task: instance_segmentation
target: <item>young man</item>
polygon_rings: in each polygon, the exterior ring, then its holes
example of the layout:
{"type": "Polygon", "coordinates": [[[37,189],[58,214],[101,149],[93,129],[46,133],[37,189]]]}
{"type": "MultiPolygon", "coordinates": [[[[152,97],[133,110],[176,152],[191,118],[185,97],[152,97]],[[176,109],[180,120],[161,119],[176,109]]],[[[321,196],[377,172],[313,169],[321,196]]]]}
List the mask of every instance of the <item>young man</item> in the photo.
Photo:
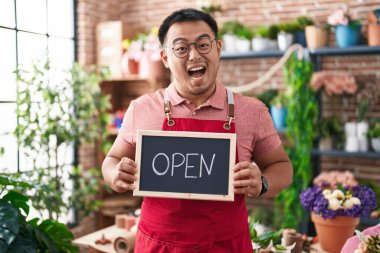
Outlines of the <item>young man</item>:
{"type": "Polygon", "coordinates": [[[105,181],[117,192],[133,190],[136,178],[137,166],[134,160],[137,130],[191,131],[237,133],[237,160],[234,169],[234,182],[235,202],[230,202],[195,200],[186,200],[144,197],[135,248],[135,252],[161,253],[166,252],[228,252],[251,253],[252,249],[247,220],[247,213],[244,196],[253,197],[272,197],[292,183],[292,167],[274,127],[267,109],[260,101],[237,94],[229,93],[226,89],[216,78],[219,66],[222,43],[217,37],[217,24],[210,15],[194,9],[183,9],[173,13],[164,20],[159,29],[159,38],[162,45],[161,58],[166,67],[171,70],[174,80],[166,90],[160,90],[152,94],[143,96],[132,102],[128,109],[120,132],[104,162],[102,168],[105,181]],[[234,102],[234,106],[228,106],[228,102],[234,102]]]}

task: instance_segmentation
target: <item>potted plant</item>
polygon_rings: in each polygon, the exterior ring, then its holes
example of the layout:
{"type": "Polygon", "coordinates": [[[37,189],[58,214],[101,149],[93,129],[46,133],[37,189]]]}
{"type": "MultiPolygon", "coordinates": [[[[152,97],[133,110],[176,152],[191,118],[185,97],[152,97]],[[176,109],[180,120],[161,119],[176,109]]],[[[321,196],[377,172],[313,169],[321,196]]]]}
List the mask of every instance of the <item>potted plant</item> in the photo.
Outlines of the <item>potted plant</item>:
{"type": "Polygon", "coordinates": [[[288,95],[284,92],[279,92],[277,96],[273,98],[271,102],[270,111],[274,124],[275,128],[280,132],[284,131],[286,127],[286,120],[288,109],[287,111],[288,99],[288,95]]]}
{"type": "Polygon", "coordinates": [[[301,16],[297,18],[295,22],[296,26],[296,30],[294,33],[294,43],[296,43],[301,45],[304,47],[306,47],[307,46],[306,41],[305,28],[308,26],[312,26],[314,25],[314,21],[310,18],[305,16],[301,16]]]}
{"type": "Polygon", "coordinates": [[[330,186],[330,188],[315,185],[302,192],[300,195],[301,204],[307,211],[311,212],[311,218],[314,223],[321,248],[326,251],[333,253],[339,253],[347,239],[352,236],[356,227],[359,223],[359,217],[364,217],[369,216],[370,212],[376,208],[376,197],[371,188],[362,185],[352,186],[330,186]]]}
{"type": "Polygon", "coordinates": [[[371,46],[380,46],[380,9],[378,9],[368,13],[367,17],[368,27],[367,33],[368,37],[368,45],[371,46]]]}
{"type": "Polygon", "coordinates": [[[296,23],[292,22],[287,22],[289,23],[283,23],[278,25],[279,29],[279,32],[277,36],[278,44],[278,46],[281,51],[285,51],[289,46],[293,44],[294,37],[294,33],[297,29],[297,27],[296,23]]]}
{"type": "Polygon", "coordinates": [[[259,26],[254,29],[254,37],[252,40],[252,45],[253,51],[262,51],[276,49],[277,47],[277,40],[278,26],[274,25],[272,25],[268,27],[266,26],[259,26]]]}
{"type": "Polygon", "coordinates": [[[236,48],[238,52],[247,52],[250,50],[251,40],[253,36],[253,33],[250,28],[244,25],[243,25],[237,29],[236,32],[236,38],[237,36],[236,43],[236,48]]]}
{"type": "Polygon", "coordinates": [[[370,127],[368,133],[369,138],[370,136],[372,148],[377,152],[380,152],[380,120],[378,119],[371,121],[370,127]]]}
{"type": "Polygon", "coordinates": [[[227,52],[236,52],[237,50],[236,42],[237,38],[237,34],[238,32],[243,26],[240,22],[236,20],[235,20],[224,22],[220,30],[220,34],[222,38],[223,42],[223,50],[227,52]]]}
{"type": "Polygon", "coordinates": [[[319,138],[319,149],[322,150],[329,150],[333,149],[335,143],[339,141],[343,135],[343,129],[340,123],[336,117],[331,117],[327,118],[322,118],[322,120],[318,122],[316,126],[319,138]]]}
{"type": "Polygon", "coordinates": [[[269,108],[270,108],[271,103],[274,98],[278,95],[278,90],[274,89],[268,89],[255,96],[262,102],[269,108]]]}
{"type": "Polygon", "coordinates": [[[30,208],[30,203],[28,197],[11,189],[18,188],[23,188],[30,191],[34,189],[35,185],[30,184],[22,180],[10,177],[4,174],[0,174],[0,185],[2,193],[0,197],[0,248],[0,253],[11,252],[61,252],[74,253],[79,251],[78,247],[71,244],[74,237],[65,225],[54,220],[48,219],[42,220],[38,218],[28,217],[30,208]]]}
{"type": "Polygon", "coordinates": [[[305,33],[307,45],[308,48],[313,49],[322,48],[327,46],[328,44],[330,32],[330,26],[328,25],[317,24],[315,25],[310,25],[305,27],[305,33]]]}
{"type": "Polygon", "coordinates": [[[335,37],[337,45],[341,48],[353,46],[358,44],[361,36],[361,20],[358,19],[354,19],[348,14],[348,10],[339,9],[335,11],[330,15],[329,15],[327,20],[328,24],[335,27],[335,37]]]}

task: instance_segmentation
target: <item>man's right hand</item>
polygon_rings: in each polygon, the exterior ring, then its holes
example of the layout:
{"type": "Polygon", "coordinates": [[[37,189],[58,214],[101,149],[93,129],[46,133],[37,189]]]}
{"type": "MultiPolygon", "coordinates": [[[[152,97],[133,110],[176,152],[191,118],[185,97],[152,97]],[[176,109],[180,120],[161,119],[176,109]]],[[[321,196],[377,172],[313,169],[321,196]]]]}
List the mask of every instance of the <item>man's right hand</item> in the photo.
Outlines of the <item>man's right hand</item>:
{"type": "Polygon", "coordinates": [[[137,174],[137,165],[134,161],[127,157],[123,157],[120,161],[115,167],[114,177],[113,182],[112,182],[114,186],[116,191],[120,192],[124,192],[130,190],[134,190],[135,186],[134,183],[137,179],[136,172],[137,174]]]}

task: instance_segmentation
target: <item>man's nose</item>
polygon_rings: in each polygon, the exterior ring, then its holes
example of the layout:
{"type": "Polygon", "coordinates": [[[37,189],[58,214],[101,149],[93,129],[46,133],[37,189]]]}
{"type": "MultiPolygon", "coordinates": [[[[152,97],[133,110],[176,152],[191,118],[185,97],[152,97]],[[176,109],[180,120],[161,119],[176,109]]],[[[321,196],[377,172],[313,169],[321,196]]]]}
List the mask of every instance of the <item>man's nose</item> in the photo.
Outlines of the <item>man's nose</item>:
{"type": "Polygon", "coordinates": [[[195,44],[191,43],[193,44],[189,44],[189,59],[199,59],[201,58],[201,54],[198,51],[196,47],[196,44],[195,44]]]}

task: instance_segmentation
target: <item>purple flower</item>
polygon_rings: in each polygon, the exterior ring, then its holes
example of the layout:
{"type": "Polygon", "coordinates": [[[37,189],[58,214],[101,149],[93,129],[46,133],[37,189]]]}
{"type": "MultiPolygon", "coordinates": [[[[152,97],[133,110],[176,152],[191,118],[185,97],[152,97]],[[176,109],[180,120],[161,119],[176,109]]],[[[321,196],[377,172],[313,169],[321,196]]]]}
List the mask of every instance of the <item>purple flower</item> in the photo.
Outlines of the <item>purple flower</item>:
{"type": "Polygon", "coordinates": [[[324,219],[331,218],[338,216],[343,216],[360,217],[369,216],[371,211],[377,208],[376,197],[372,189],[366,186],[362,186],[358,185],[351,188],[345,187],[340,194],[342,196],[343,191],[344,197],[338,197],[338,195],[333,191],[324,191],[320,186],[314,186],[300,193],[300,197],[301,203],[304,208],[310,212],[314,212],[321,215],[324,219]],[[353,201],[356,197],[357,202],[353,201]],[[346,206],[344,203],[347,201],[346,206]],[[347,202],[351,201],[351,204],[347,202]]]}

